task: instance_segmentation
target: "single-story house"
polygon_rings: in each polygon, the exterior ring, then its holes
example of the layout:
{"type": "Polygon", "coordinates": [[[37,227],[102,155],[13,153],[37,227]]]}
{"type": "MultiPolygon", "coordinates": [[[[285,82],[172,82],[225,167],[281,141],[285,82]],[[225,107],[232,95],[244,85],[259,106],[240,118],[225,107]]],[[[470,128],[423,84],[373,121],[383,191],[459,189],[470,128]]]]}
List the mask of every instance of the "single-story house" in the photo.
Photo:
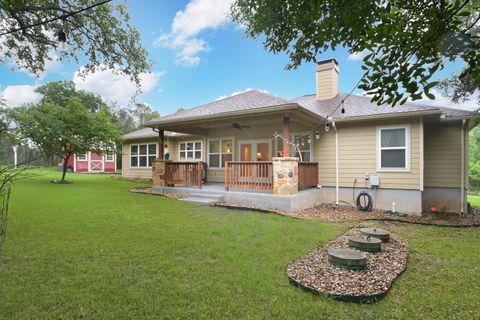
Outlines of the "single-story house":
{"type": "Polygon", "coordinates": [[[67,168],[73,172],[84,173],[116,173],[116,153],[109,153],[104,155],[100,155],[94,152],[87,152],[82,154],[73,154],[69,159],[67,163],[67,168]]]}
{"type": "Polygon", "coordinates": [[[317,63],[316,69],[316,92],[289,100],[256,90],[252,90],[149,121],[145,124],[146,128],[124,135],[122,175],[127,178],[153,178],[154,187],[160,192],[178,193],[197,198],[214,194],[225,201],[286,210],[297,210],[325,203],[354,203],[359,192],[366,191],[371,195],[374,208],[417,214],[434,206],[446,211],[461,212],[466,211],[466,194],[468,186],[468,122],[476,113],[457,109],[408,103],[395,107],[373,104],[368,97],[338,93],[339,66],[334,58],[317,63]],[[164,156],[166,149],[169,155],[167,161],[164,156]]]}

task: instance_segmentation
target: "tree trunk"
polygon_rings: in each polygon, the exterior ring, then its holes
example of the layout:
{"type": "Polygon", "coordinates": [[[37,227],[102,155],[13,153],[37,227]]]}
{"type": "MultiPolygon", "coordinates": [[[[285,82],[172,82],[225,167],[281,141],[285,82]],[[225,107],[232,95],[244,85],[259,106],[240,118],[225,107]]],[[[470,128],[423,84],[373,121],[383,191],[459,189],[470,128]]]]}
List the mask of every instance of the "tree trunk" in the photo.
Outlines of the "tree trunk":
{"type": "Polygon", "coordinates": [[[61,181],[64,182],[65,180],[66,173],[67,169],[67,164],[69,159],[71,155],[71,153],[67,153],[64,159],[63,167],[63,171],[61,181]]]}

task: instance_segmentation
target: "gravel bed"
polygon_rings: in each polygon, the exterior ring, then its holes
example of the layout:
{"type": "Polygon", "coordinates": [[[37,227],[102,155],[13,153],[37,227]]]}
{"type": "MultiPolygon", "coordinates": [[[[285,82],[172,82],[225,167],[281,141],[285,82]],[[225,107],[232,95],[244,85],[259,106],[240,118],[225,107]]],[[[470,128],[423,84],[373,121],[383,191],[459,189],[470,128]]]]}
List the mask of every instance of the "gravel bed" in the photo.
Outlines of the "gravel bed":
{"type": "Polygon", "coordinates": [[[342,205],[337,206],[328,204],[326,204],[313,208],[299,211],[289,214],[298,217],[314,219],[325,221],[334,222],[373,220],[381,220],[394,221],[418,224],[459,227],[480,226],[480,212],[474,211],[462,215],[455,213],[428,213],[421,216],[401,216],[388,214],[380,210],[373,210],[370,212],[362,212],[350,206],[342,205]]]}
{"type": "Polygon", "coordinates": [[[327,250],[331,248],[349,248],[347,236],[360,235],[359,229],[355,228],[336,238],[323,247],[318,248],[311,252],[301,259],[290,263],[287,268],[288,277],[294,284],[310,291],[329,295],[336,299],[359,302],[374,302],[384,297],[387,293],[393,282],[406,268],[408,254],[405,240],[392,232],[390,242],[382,244],[383,251],[378,253],[367,253],[367,267],[363,270],[350,270],[334,266],[328,261],[327,250]]]}

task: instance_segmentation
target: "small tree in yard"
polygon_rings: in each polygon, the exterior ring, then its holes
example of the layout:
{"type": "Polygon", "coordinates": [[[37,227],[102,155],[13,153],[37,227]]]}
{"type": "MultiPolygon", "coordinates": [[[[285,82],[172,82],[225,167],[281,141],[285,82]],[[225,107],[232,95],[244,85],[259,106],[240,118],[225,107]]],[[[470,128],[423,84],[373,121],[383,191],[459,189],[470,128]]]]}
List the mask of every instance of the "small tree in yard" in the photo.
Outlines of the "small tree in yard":
{"type": "Polygon", "coordinates": [[[78,97],[70,97],[63,106],[50,102],[42,102],[36,105],[30,105],[22,110],[12,109],[10,113],[17,125],[18,135],[26,143],[32,143],[45,152],[51,152],[59,156],[63,161],[63,171],[60,183],[66,183],[65,178],[68,161],[73,154],[84,153],[91,151],[100,154],[115,151],[115,141],[120,140],[120,135],[112,120],[110,113],[106,108],[101,108],[97,111],[90,111],[78,97]]]}

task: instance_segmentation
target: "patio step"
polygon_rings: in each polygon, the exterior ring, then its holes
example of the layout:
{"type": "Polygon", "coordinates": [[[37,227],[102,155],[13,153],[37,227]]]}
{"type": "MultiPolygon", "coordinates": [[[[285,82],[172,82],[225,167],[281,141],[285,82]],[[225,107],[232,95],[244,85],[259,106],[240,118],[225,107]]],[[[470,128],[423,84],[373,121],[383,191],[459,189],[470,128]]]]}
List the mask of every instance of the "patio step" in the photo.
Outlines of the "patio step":
{"type": "Polygon", "coordinates": [[[212,203],[217,202],[223,201],[223,195],[219,194],[214,194],[196,193],[192,193],[187,196],[187,197],[179,199],[181,201],[195,202],[200,204],[204,204],[207,205],[212,203]]]}

